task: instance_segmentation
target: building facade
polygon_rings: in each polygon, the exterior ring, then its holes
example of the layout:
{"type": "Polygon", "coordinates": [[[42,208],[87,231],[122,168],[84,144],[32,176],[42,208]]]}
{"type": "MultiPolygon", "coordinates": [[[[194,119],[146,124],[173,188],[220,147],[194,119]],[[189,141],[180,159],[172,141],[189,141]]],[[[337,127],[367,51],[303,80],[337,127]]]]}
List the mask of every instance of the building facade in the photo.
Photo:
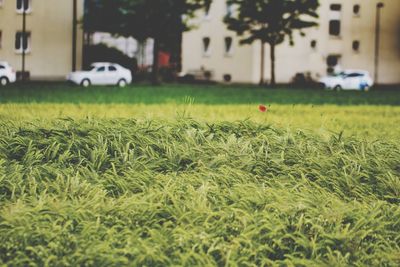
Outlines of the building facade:
{"type": "MultiPolygon", "coordinates": [[[[276,78],[278,83],[289,83],[297,73],[308,74],[315,79],[325,75],[329,72],[340,69],[363,69],[369,71],[372,77],[376,77],[379,84],[400,84],[400,0],[320,0],[319,17],[319,27],[305,30],[306,36],[294,35],[295,46],[290,46],[288,41],[276,47],[276,78]],[[377,47],[376,39],[380,40],[377,47]]],[[[260,82],[261,44],[239,45],[240,38],[235,33],[228,30],[223,22],[224,16],[233,10],[227,5],[225,0],[214,0],[209,10],[201,12],[192,22],[197,28],[183,35],[183,72],[190,72],[202,69],[212,71],[215,80],[219,81],[230,80],[239,83],[256,83],[260,82]]],[[[264,77],[268,80],[270,76],[269,46],[266,45],[265,59],[266,65],[264,77]]]]}
{"type": "Polygon", "coordinates": [[[74,69],[81,68],[83,47],[82,42],[83,36],[81,28],[76,22],[82,18],[84,10],[84,0],[59,1],[49,0],[0,0],[0,61],[5,61],[9,62],[17,72],[22,70],[23,53],[25,56],[25,68],[32,80],[39,79],[64,79],[66,75],[74,69]],[[26,14],[25,19],[25,31],[23,31],[23,25],[24,9],[26,14]]]}

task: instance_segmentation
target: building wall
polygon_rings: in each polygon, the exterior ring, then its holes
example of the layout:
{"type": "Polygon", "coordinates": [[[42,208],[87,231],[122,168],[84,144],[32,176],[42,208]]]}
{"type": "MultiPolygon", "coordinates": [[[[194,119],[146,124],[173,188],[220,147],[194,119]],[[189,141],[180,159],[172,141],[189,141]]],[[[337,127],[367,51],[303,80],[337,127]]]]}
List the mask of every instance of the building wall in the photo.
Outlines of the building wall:
{"type": "MultiPolygon", "coordinates": [[[[383,2],[385,6],[381,11],[381,31],[378,82],[382,84],[400,84],[400,77],[399,73],[400,65],[400,0],[320,0],[321,5],[319,10],[320,18],[318,27],[305,30],[307,36],[303,37],[295,33],[295,46],[290,46],[287,40],[276,48],[276,76],[278,82],[285,83],[290,82],[296,73],[310,73],[312,77],[316,79],[327,74],[327,60],[329,55],[336,55],[340,56],[338,69],[366,69],[374,76],[376,6],[378,2],[383,2]],[[340,14],[341,28],[339,36],[330,36],[329,31],[329,22],[332,17],[331,4],[341,4],[340,14]],[[354,51],[352,45],[354,41],[359,41],[360,45],[359,51],[354,51]],[[353,14],[353,7],[360,4],[360,11],[358,15],[353,14]],[[312,40],[316,40],[316,47],[312,49],[311,44],[312,40]]],[[[228,72],[233,73],[233,82],[244,82],[257,83],[260,78],[260,43],[244,46],[239,46],[239,37],[227,30],[222,20],[226,13],[226,7],[225,0],[214,0],[211,7],[209,19],[204,19],[204,12],[199,12],[198,19],[192,22],[200,27],[184,34],[183,49],[183,71],[202,68],[211,69],[216,72],[216,80],[222,81],[222,73],[228,72]],[[229,35],[234,36],[235,50],[229,58],[224,58],[223,47],[223,37],[229,35]],[[210,36],[212,41],[211,46],[211,54],[206,58],[202,52],[202,36],[210,36]]],[[[269,46],[266,44],[266,59],[265,77],[269,81],[270,73],[269,46]]]]}
{"type": "Polygon", "coordinates": [[[375,40],[376,18],[376,6],[378,2],[384,3],[384,8],[381,9],[381,28],[379,56],[378,83],[387,84],[395,84],[400,83],[400,77],[399,73],[400,65],[400,1],[394,0],[343,0],[339,1],[331,0],[322,0],[319,33],[319,42],[321,45],[318,50],[322,57],[322,64],[325,64],[326,59],[329,54],[337,54],[341,55],[341,67],[345,69],[364,69],[369,71],[373,78],[375,71],[375,40]],[[334,4],[339,2],[342,6],[342,32],[340,37],[332,37],[327,34],[329,31],[329,20],[324,19],[329,17],[330,4],[334,4]],[[359,51],[354,51],[352,47],[353,41],[360,41],[360,46],[359,51]],[[360,5],[360,11],[358,16],[353,13],[354,5],[360,5]]]}
{"type": "MultiPolygon", "coordinates": [[[[183,34],[182,68],[184,72],[189,72],[193,70],[198,70],[202,68],[213,71],[215,75],[214,78],[217,80],[222,81],[225,74],[231,75],[233,82],[256,82],[256,80],[253,81],[254,63],[253,53],[254,47],[250,45],[242,46],[239,45],[239,40],[233,32],[229,32],[222,20],[227,11],[225,2],[220,0],[212,3],[208,17],[204,11],[199,11],[196,19],[191,23],[198,28],[183,34]],[[232,52],[229,54],[225,53],[224,42],[225,37],[233,37],[232,52]],[[210,40],[210,50],[208,54],[203,53],[203,44],[202,39],[209,36],[210,40]]],[[[260,78],[254,77],[256,79],[260,78]]]]}
{"type": "MultiPolygon", "coordinates": [[[[73,8],[72,1],[58,1],[55,4],[53,0],[31,0],[31,11],[26,17],[26,30],[31,33],[31,49],[26,55],[26,70],[29,71],[32,79],[63,79],[72,69],[72,30],[73,8]]],[[[17,71],[22,69],[22,54],[15,52],[15,38],[16,32],[22,30],[22,14],[16,13],[16,0],[3,0],[3,4],[0,8],[0,31],[2,31],[2,36],[0,52],[0,60],[8,61],[17,71]]],[[[77,45],[77,68],[81,68],[82,58],[82,33],[81,28],[78,24],[77,45]]],[[[78,20],[83,16],[83,4],[84,0],[78,0],[78,20]]]]}

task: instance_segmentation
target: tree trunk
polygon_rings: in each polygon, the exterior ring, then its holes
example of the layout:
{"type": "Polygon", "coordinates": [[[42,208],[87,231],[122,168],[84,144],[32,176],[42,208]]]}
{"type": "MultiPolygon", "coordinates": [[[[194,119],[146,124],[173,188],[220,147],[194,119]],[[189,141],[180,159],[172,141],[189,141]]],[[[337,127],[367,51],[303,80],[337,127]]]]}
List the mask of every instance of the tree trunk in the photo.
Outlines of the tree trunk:
{"type": "Polygon", "coordinates": [[[276,58],[275,53],[275,49],[276,45],[274,44],[270,44],[270,50],[271,68],[271,81],[270,83],[272,87],[275,87],[276,83],[275,72],[275,60],[276,58]]]}
{"type": "Polygon", "coordinates": [[[76,71],[77,67],[77,0],[73,0],[73,16],[72,29],[73,27],[72,34],[72,71],[76,71]]]}
{"type": "Polygon", "coordinates": [[[182,52],[183,32],[179,32],[178,35],[177,40],[176,55],[175,61],[174,63],[175,67],[175,71],[180,72],[182,71],[182,52]]]}
{"type": "Polygon", "coordinates": [[[82,61],[83,61],[82,64],[84,69],[89,67],[89,66],[92,62],[89,61],[94,57],[92,57],[90,52],[89,51],[91,43],[90,41],[91,39],[91,32],[89,31],[83,31],[83,42],[82,61]]]}
{"type": "Polygon", "coordinates": [[[259,85],[264,85],[265,79],[264,80],[265,66],[265,42],[263,41],[261,41],[261,59],[260,76],[260,80],[259,85]]]}
{"type": "Polygon", "coordinates": [[[154,38],[153,58],[153,65],[152,70],[151,81],[153,85],[158,85],[160,84],[159,75],[159,57],[158,59],[159,53],[159,40],[156,38],[154,38]]]}

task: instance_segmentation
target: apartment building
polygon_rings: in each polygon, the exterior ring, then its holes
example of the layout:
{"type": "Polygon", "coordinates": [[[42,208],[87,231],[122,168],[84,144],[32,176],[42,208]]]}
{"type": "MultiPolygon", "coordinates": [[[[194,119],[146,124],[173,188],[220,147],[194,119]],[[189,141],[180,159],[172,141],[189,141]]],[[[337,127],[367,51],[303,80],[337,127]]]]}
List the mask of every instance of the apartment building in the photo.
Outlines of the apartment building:
{"type": "MultiPolygon", "coordinates": [[[[364,69],[369,71],[373,77],[377,77],[377,82],[381,84],[400,84],[400,0],[320,0],[319,17],[319,27],[305,30],[306,36],[295,35],[295,46],[290,46],[288,41],[278,46],[276,53],[276,77],[278,83],[289,83],[297,73],[308,73],[316,79],[336,69],[364,69]],[[377,30],[379,30],[379,45],[376,45],[377,30]],[[378,28],[376,23],[378,12],[380,17],[378,28]]],[[[258,83],[260,79],[261,49],[261,43],[243,46],[239,44],[240,37],[228,30],[223,22],[223,17],[233,9],[227,5],[226,0],[214,0],[209,10],[200,12],[197,18],[192,22],[197,28],[183,35],[183,71],[190,72],[201,69],[209,70],[217,81],[229,80],[240,83],[258,83]]],[[[270,79],[269,52],[269,46],[266,45],[265,61],[266,65],[264,77],[270,79]]]]}
{"type": "Polygon", "coordinates": [[[60,1],[48,0],[0,0],[0,61],[6,61],[10,63],[16,71],[22,71],[23,57],[25,62],[25,70],[29,75],[32,80],[39,79],[63,79],[71,70],[80,68],[82,61],[82,38],[83,36],[81,28],[76,22],[82,18],[84,9],[84,0],[64,0],[60,1]],[[23,25],[25,16],[25,28],[23,25]]]}

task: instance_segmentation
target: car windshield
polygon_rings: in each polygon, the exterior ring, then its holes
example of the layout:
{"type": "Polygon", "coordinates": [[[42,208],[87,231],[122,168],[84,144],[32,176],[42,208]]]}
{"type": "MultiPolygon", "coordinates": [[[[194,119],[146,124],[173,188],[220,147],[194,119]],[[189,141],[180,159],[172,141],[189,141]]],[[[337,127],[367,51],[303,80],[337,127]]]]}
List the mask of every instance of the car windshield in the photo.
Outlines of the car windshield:
{"type": "Polygon", "coordinates": [[[343,72],[339,72],[341,73],[328,73],[328,77],[344,77],[345,75],[345,73],[343,72]]]}
{"type": "Polygon", "coordinates": [[[336,77],[343,78],[349,77],[349,74],[344,72],[339,72],[341,73],[335,73],[331,74],[332,77],[336,77]]]}
{"type": "Polygon", "coordinates": [[[363,77],[364,75],[360,73],[351,73],[346,76],[350,78],[359,77],[363,77]]]}
{"type": "Polygon", "coordinates": [[[84,68],[82,69],[85,71],[91,71],[95,69],[95,66],[92,65],[84,68]]]}

